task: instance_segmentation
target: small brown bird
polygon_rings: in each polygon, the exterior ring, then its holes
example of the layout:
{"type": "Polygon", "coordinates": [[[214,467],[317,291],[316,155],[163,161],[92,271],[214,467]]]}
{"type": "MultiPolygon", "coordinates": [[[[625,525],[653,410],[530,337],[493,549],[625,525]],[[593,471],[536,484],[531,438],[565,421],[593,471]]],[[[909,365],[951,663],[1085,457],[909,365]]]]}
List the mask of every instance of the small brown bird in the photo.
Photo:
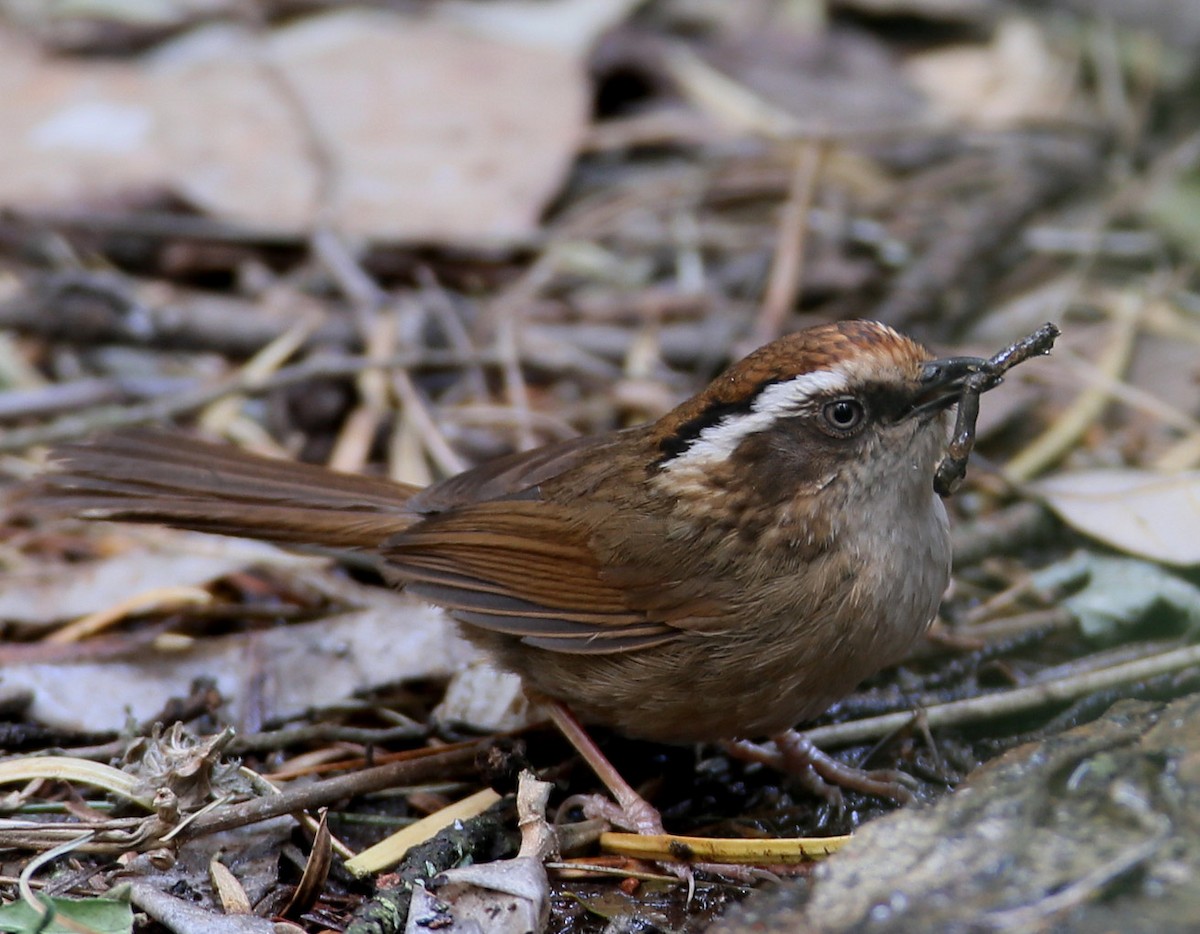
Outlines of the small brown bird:
{"type": "MultiPolygon", "coordinates": [[[[853,321],[816,326],[769,343],[728,369],[700,393],[653,423],[504,456],[424,489],[250,454],[169,434],[138,432],[62,446],[53,454],[59,465],[29,497],[35,505],[93,518],[155,523],[277,542],[360,549],[380,556],[393,581],[449,611],[467,634],[541,697],[560,702],[585,721],[609,725],[627,735],[671,743],[778,736],[809,767],[808,749],[789,741],[791,727],[820,713],[869,675],[904,655],[933,619],[951,572],[947,516],[933,479],[947,446],[946,412],[987,362],[970,357],[938,362],[920,345],[877,322],[853,321]]],[[[641,813],[635,820],[647,830],[655,823],[641,813]]],[[[998,372],[975,392],[1000,382],[998,372]]]]}

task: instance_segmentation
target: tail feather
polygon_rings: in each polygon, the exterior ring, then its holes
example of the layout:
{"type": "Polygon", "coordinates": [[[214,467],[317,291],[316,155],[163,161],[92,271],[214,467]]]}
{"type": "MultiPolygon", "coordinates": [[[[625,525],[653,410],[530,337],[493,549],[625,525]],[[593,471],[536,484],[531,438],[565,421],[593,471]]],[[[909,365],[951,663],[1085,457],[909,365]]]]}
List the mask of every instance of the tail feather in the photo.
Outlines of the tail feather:
{"type": "Polygon", "coordinates": [[[377,478],[338,473],[321,467],[249,454],[237,449],[159,432],[135,431],[59,446],[51,454],[58,467],[20,494],[18,507],[28,512],[79,515],[92,518],[151,523],[290,544],[315,544],[336,548],[372,548],[411,525],[416,518],[406,503],[420,488],[377,478]]]}

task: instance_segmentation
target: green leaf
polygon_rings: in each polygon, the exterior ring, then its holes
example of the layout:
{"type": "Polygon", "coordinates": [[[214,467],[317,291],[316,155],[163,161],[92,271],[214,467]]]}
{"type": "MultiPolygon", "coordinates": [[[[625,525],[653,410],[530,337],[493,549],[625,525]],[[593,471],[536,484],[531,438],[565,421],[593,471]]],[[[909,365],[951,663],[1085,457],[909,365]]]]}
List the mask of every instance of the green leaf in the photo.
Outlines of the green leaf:
{"type": "Polygon", "coordinates": [[[1093,638],[1110,640],[1123,636],[1123,629],[1144,624],[1160,629],[1191,632],[1200,631],[1200,587],[1156,564],[1136,559],[1102,556],[1081,552],[1034,575],[1033,583],[1041,592],[1052,593],[1071,587],[1080,588],[1060,602],[1078,619],[1083,633],[1093,638]]]}
{"type": "Polygon", "coordinates": [[[92,899],[42,898],[42,902],[54,912],[56,917],[43,927],[43,918],[30,906],[22,901],[0,905],[0,931],[9,934],[76,934],[78,929],[57,923],[57,917],[66,918],[99,934],[131,934],[133,923],[132,909],[127,902],[101,898],[92,899]]]}

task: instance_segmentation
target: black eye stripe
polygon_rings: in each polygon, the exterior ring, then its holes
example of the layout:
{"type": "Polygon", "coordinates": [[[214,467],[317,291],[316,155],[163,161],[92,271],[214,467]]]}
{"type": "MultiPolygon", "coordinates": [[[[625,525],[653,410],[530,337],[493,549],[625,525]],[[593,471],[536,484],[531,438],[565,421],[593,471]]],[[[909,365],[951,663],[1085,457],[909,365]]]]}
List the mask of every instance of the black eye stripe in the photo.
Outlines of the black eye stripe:
{"type": "Polygon", "coordinates": [[[777,379],[764,381],[745,397],[733,402],[714,402],[704,409],[701,413],[679,427],[675,433],[662,439],[659,443],[659,449],[662,455],[658,464],[685,452],[692,443],[698,439],[704,430],[719,423],[729,416],[745,415],[750,413],[759,394],[767,387],[781,381],[777,379]]]}

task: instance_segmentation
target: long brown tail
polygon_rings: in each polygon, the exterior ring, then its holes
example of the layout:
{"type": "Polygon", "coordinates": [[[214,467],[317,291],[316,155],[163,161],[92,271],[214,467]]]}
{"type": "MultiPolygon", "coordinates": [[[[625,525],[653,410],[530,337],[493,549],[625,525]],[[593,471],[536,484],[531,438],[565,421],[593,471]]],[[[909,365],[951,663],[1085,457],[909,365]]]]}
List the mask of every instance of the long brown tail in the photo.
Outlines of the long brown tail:
{"type": "Polygon", "coordinates": [[[106,436],[93,441],[61,445],[51,453],[57,467],[18,494],[17,511],[158,524],[282,543],[370,549],[411,525],[416,518],[407,508],[407,501],[420,488],[381,479],[340,473],[312,465],[257,456],[239,450],[162,432],[136,431],[106,436]]]}

